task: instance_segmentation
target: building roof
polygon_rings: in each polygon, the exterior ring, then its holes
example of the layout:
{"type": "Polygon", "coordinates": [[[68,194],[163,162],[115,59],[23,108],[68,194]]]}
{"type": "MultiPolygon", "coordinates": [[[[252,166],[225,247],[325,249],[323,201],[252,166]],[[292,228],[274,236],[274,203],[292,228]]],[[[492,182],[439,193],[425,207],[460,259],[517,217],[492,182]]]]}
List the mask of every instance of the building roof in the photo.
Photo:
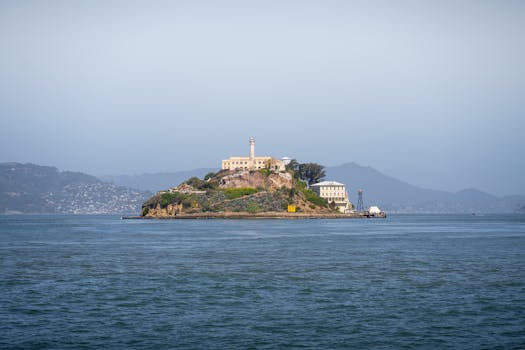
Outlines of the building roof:
{"type": "MultiPolygon", "coordinates": [[[[223,161],[238,160],[248,160],[251,158],[248,156],[232,156],[227,159],[223,159],[223,161]]],[[[263,160],[276,159],[270,156],[255,156],[254,159],[256,160],[258,160],[265,159],[263,160]]],[[[277,158],[276,160],[278,160],[277,158]]]]}
{"type": "Polygon", "coordinates": [[[338,182],[332,181],[324,181],[311,185],[310,186],[310,187],[317,186],[346,186],[343,184],[338,182]]]}

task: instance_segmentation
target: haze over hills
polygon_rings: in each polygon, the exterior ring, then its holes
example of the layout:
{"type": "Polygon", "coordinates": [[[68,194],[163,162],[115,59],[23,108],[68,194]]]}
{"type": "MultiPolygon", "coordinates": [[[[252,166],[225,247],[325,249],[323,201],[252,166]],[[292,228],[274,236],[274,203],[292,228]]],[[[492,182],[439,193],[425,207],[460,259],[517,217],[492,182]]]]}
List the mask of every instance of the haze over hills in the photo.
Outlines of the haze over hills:
{"type": "Polygon", "coordinates": [[[391,212],[424,213],[510,213],[519,211],[525,200],[525,195],[500,197],[489,194],[473,188],[460,191],[455,193],[421,188],[386,175],[370,167],[366,167],[350,162],[339,166],[326,168],[327,178],[345,183],[352,202],[356,203],[357,199],[356,189],[364,189],[364,206],[377,204],[383,209],[391,212]]]}
{"type": "Polygon", "coordinates": [[[93,176],[77,172],[61,171],[53,167],[30,164],[10,163],[0,163],[0,213],[37,213],[70,214],[130,214],[139,212],[141,205],[151,194],[151,192],[133,189],[104,182],[93,176]]]}
{"type": "MultiPolygon", "coordinates": [[[[525,202],[525,196],[520,195],[503,197],[499,197],[474,189],[466,189],[455,193],[421,188],[386,175],[372,168],[350,162],[339,166],[331,167],[326,167],[326,179],[345,183],[352,203],[357,203],[357,189],[364,189],[364,206],[379,205],[382,209],[392,212],[425,213],[510,213],[520,211],[525,202]]],[[[198,169],[177,172],[135,175],[107,176],[99,177],[105,181],[109,181],[117,185],[134,187],[135,188],[154,192],[172,187],[193,176],[201,178],[209,172],[217,171],[217,168],[200,168],[198,169]]]]}
{"type": "Polygon", "coordinates": [[[167,173],[148,173],[137,175],[118,175],[114,176],[110,175],[99,176],[98,178],[106,182],[113,183],[120,186],[124,186],[139,189],[141,190],[154,192],[176,186],[191,177],[197,176],[195,177],[203,178],[208,172],[216,172],[217,168],[199,168],[197,169],[167,173]]]}
{"type": "MultiPolygon", "coordinates": [[[[135,214],[139,212],[142,203],[155,192],[175,186],[194,176],[201,178],[206,174],[219,169],[213,168],[205,168],[169,173],[94,177],[90,175],[76,172],[62,171],[52,167],[17,163],[0,163],[0,213],[48,213],[71,214],[135,214]]],[[[357,200],[356,189],[364,189],[364,206],[376,205],[389,212],[424,213],[502,213],[525,212],[525,195],[499,197],[474,189],[468,189],[455,193],[421,188],[386,175],[370,167],[361,166],[355,163],[347,163],[342,165],[326,168],[326,179],[338,181],[346,184],[350,199],[355,204],[357,200]]]]}

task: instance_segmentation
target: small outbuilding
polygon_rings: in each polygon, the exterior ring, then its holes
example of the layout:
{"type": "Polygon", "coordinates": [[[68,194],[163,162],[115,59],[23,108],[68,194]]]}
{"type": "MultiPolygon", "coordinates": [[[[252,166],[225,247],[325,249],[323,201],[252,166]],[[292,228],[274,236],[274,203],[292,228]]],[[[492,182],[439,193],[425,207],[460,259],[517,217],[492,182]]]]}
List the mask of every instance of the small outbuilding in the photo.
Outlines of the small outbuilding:
{"type": "Polygon", "coordinates": [[[375,206],[371,206],[368,210],[369,213],[373,215],[376,215],[381,213],[381,209],[380,211],[379,207],[375,206]]]}

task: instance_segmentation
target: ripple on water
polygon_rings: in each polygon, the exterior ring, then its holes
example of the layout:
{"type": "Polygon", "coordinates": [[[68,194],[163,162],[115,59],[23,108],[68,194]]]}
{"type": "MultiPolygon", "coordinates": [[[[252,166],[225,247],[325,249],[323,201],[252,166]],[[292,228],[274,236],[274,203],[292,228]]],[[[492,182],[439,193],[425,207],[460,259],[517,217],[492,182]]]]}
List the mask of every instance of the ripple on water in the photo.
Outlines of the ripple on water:
{"type": "Polygon", "coordinates": [[[379,221],[358,220],[258,221],[124,221],[111,217],[0,217],[0,348],[102,349],[107,348],[150,349],[297,348],[312,349],[385,348],[525,348],[525,259],[522,251],[525,241],[525,220],[514,217],[395,216],[379,221]]]}

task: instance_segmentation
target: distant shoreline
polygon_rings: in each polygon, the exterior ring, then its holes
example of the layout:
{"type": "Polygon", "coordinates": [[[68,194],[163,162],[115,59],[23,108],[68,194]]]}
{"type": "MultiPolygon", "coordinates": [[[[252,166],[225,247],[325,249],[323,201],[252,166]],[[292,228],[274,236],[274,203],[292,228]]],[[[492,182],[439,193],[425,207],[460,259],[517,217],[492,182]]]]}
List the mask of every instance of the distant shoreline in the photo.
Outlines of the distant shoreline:
{"type": "Polygon", "coordinates": [[[124,216],[121,218],[126,220],[131,219],[157,220],[188,219],[344,219],[367,218],[386,218],[386,214],[375,216],[364,213],[351,213],[347,214],[331,213],[326,213],[322,214],[318,213],[297,213],[275,212],[254,213],[240,212],[225,212],[223,213],[203,213],[181,214],[173,216],[164,216],[160,217],[146,216],[124,216]]]}

